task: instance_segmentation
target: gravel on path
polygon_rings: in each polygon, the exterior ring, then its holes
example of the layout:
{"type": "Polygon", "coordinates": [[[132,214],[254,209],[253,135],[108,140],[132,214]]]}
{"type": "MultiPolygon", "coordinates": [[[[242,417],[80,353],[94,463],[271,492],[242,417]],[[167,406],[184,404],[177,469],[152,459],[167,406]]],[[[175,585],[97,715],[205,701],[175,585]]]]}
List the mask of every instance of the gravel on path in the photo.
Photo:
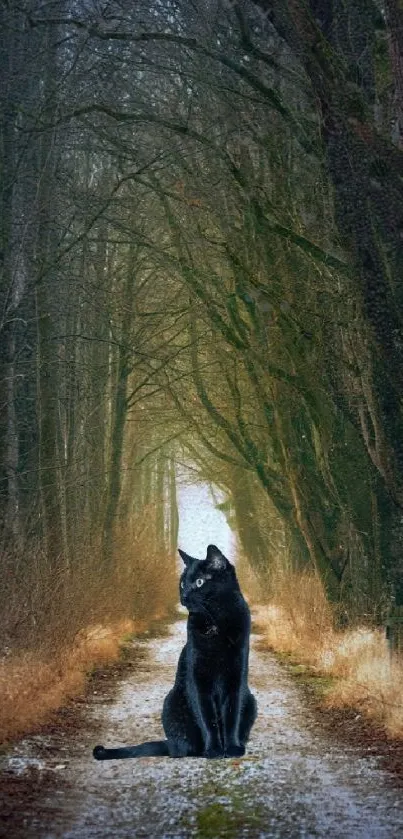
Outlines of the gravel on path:
{"type": "Polygon", "coordinates": [[[133,839],[137,837],[214,839],[243,837],[291,839],[316,837],[344,839],[401,839],[403,835],[403,789],[395,785],[393,775],[379,768],[377,758],[362,758],[354,745],[337,744],[316,724],[315,716],[291,678],[270,653],[258,649],[257,636],[252,636],[249,683],[258,700],[258,715],[244,759],[222,760],[151,758],[105,762],[94,762],[90,751],[96,741],[115,746],[164,737],[160,721],[163,698],[172,685],[179,652],[185,640],[186,622],[178,619],[166,636],[133,641],[139,655],[136,665],[120,683],[113,700],[95,692],[85,711],[88,725],[75,733],[66,732],[64,738],[39,735],[24,739],[0,760],[0,776],[8,780],[7,800],[0,810],[0,835],[13,839],[57,839],[133,839]],[[12,807],[14,781],[16,809],[12,807]]]}

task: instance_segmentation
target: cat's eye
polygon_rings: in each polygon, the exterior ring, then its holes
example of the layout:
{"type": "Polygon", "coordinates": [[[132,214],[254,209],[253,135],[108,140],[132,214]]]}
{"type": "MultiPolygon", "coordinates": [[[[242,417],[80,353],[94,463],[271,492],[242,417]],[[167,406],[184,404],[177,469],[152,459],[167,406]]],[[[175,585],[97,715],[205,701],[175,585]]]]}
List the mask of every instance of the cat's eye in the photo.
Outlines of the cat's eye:
{"type": "Polygon", "coordinates": [[[184,587],[184,583],[181,579],[180,584],[180,588],[183,589],[184,587]]]}
{"type": "Polygon", "coordinates": [[[204,583],[204,579],[200,578],[199,577],[196,581],[196,586],[200,588],[203,584],[204,583]]]}

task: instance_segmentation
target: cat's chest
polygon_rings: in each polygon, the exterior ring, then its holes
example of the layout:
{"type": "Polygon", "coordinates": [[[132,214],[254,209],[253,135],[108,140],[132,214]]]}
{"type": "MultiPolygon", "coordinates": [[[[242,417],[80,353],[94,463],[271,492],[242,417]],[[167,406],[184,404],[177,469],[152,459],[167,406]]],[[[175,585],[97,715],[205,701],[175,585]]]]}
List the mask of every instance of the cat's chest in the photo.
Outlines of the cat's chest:
{"type": "Polygon", "coordinates": [[[212,609],[209,615],[201,612],[190,615],[188,621],[188,633],[189,651],[192,650],[194,655],[217,663],[238,656],[248,644],[248,628],[245,622],[242,609],[225,613],[222,609],[220,615],[215,615],[212,609]]]}
{"type": "Polygon", "coordinates": [[[218,624],[213,622],[195,630],[191,633],[189,648],[196,654],[208,659],[212,662],[221,661],[235,655],[244,647],[245,641],[243,634],[238,627],[223,627],[218,624]]]}
{"type": "Polygon", "coordinates": [[[213,623],[202,633],[203,636],[209,638],[215,637],[219,635],[219,629],[217,625],[213,623]]]}

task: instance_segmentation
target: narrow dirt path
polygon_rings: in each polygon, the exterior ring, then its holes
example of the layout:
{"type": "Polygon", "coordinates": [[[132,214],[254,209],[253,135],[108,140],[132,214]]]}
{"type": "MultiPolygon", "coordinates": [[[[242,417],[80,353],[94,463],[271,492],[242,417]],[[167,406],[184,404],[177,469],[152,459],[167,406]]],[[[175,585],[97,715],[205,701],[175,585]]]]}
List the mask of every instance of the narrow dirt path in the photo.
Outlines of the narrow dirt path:
{"type": "Polygon", "coordinates": [[[166,637],[134,642],[140,657],[137,666],[121,683],[112,702],[97,691],[85,712],[88,724],[80,735],[66,733],[64,738],[41,735],[26,739],[0,760],[0,776],[15,784],[15,811],[11,805],[13,790],[9,786],[6,804],[2,807],[4,836],[49,839],[93,839],[147,837],[214,839],[221,837],[290,837],[333,837],[341,839],[394,839],[403,836],[403,790],[395,786],[392,775],[378,768],[375,758],[362,759],[354,748],[334,745],[316,725],[297,688],[271,655],[256,649],[256,637],[252,638],[250,684],[258,699],[259,714],[245,759],[237,761],[173,760],[162,758],[96,763],[91,756],[95,728],[97,742],[121,744],[162,737],[159,717],[163,698],[172,683],[177,660],[187,626],[182,620],[172,625],[166,637]],[[24,800],[24,783],[29,794],[24,800]]]}

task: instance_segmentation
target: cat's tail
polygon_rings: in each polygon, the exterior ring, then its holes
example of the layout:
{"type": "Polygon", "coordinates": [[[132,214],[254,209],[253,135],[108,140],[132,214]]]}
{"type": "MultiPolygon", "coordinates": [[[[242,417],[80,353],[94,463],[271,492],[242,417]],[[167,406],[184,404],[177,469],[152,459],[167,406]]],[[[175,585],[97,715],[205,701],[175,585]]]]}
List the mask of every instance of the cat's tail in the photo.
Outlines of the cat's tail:
{"type": "Polygon", "coordinates": [[[106,748],[101,745],[97,745],[93,750],[93,757],[97,760],[122,759],[143,757],[162,756],[169,756],[168,742],[164,739],[159,741],[149,741],[138,745],[118,748],[106,748]]]}

